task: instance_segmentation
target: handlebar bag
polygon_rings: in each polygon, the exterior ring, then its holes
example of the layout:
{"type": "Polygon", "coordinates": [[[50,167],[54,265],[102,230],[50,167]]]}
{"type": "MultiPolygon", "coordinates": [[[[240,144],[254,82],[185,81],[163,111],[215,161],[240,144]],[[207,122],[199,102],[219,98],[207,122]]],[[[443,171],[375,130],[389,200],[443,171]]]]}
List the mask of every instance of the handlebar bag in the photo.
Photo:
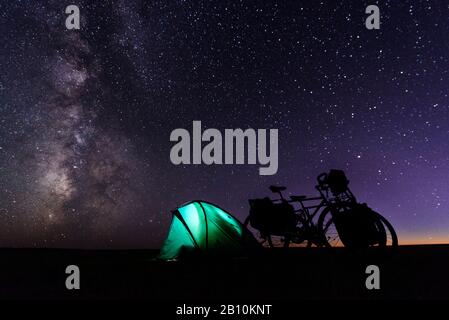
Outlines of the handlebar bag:
{"type": "Polygon", "coordinates": [[[327,176],[327,177],[326,181],[331,191],[334,195],[338,195],[343,193],[347,190],[349,183],[349,181],[346,176],[344,172],[345,171],[332,169],[327,176]]]}

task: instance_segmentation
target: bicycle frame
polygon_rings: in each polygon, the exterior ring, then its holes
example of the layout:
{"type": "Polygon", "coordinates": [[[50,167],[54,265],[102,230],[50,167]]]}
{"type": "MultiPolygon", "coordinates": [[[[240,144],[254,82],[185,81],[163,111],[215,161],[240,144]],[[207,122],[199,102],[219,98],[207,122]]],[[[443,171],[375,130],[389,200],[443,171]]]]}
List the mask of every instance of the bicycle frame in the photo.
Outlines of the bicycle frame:
{"type": "Polygon", "coordinates": [[[295,211],[298,215],[299,221],[303,226],[308,227],[313,227],[313,220],[320,210],[328,205],[328,201],[321,192],[319,197],[308,197],[301,200],[286,200],[280,191],[279,193],[280,197],[281,198],[272,200],[274,202],[281,201],[279,202],[293,203],[298,202],[300,205],[300,209],[295,209],[295,211]],[[320,203],[316,205],[308,205],[310,206],[305,205],[305,202],[310,202],[313,201],[320,201],[320,203]],[[314,209],[311,214],[311,209],[314,209]]]}
{"type": "Polygon", "coordinates": [[[332,194],[327,186],[322,183],[318,179],[319,183],[314,187],[318,191],[320,195],[315,197],[306,197],[301,200],[286,200],[282,193],[283,192],[278,192],[280,199],[274,199],[273,202],[278,201],[290,203],[294,203],[296,202],[300,204],[300,209],[296,209],[295,212],[299,213],[298,216],[302,225],[309,227],[313,226],[313,220],[322,209],[327,207],[332,209],[333,208],[339,207],[349,203],[358,203],[352,191],[348,188],[342,193],[336,196],[332,194]],[[321,201],[315,205],[307,205],[304,203],[312,201],[321,201]]]}

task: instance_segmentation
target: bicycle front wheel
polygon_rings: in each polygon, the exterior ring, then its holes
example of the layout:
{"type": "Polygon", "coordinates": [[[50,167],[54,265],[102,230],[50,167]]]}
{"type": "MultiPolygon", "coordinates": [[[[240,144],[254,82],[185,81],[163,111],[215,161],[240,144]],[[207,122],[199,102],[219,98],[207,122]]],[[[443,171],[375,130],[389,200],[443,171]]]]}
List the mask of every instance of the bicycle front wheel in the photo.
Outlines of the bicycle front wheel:
{"type": "Polygon", "coordinates": [[[329,207],[326,207],[320,215],[318,221],[318,230],[322,235],[324,246],[329,247],[339,247],[344,246],[340,238],[333,219],[332,213],[329,207]]]}
{"type": "Polygon", "coordinates": [[[373,213],[378,221],[378,223],[382,224],[382,226],[385,231],[384,237],[383,241],[382,246],[386,246],[390,247],[395,248],[398,246],[398,238],[396,233],[393,227],[389,221],[384,217],[380,214],[374,211],[373,212],[373,213]]]}

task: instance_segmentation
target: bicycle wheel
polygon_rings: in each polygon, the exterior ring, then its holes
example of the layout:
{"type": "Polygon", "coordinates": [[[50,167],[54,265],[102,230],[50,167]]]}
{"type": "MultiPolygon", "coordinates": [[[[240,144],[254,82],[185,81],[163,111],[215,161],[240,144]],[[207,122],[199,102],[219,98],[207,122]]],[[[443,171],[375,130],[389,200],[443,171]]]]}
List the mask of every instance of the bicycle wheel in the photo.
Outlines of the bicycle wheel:
{"type": "Polygon", "coordinates": [[[296,232],[291,236],[291,242],[289,246],[299,248],[322,247],[327,245],[327,242],[319,231],[318,227],[313,224],[306,226],[298,227],[296,232]]]}
{"type": "Polygon", "coordinates": [[[284,248],[288,248],[291,242],[289,238],[284,236],[272,235],[268,235],[267,238],[267,243],[264,245],[272,248],[276,248],[276,247],[280,248],[280,247],[284,248]]]}
{"type": "Polygon", "coordinates": [[[281,247],[286,248],[290,247],[295,248],[307,248],[311,247],[313,244],[312,240],[302,238],[296,234],[292,234],[287,236],[283,236],[271,235],[267,236],[267,240],[266,243],[262,243],[262,245],[267,246],[272,248],[281,247]]]}
{"type": "Polygon", "coordinates": [[[289,246],[291,242],[290,237],[283,235],[278,235],[270,234],[267,232],[262,232],[259,230],[252,228],[249,222],[250,222],[250,216],[248,216],[245,220],[243,224],[245,224],[243,225],[249,229],[247,230],[255,230],[256,235],[255,237],[262,246],[267,248],[271,248],[284,247],[284,248],[289,247],[289,246]]]}
{"type": "Polygon", "coordinates": [[[382,226],[385,232],[383,242],[385,242],[380,245],[382,246],[386,246],[396,248],[398,245],[398,238],[396,233],[393,227],[387,219],[380,214],[374,211],[373,212],[373,213],[378,220],[379,222],[382,226]]]}
{"type": "MultiPolygon", "coordinates": [[[[397,235],[394,229],[387,219],[378,213],[370,209],[370,213],[375,221],[376,226],[378,231],[377,240],[370,245],[366,246],[373,247],[392,247],[394,248],[398,246],[398,240],[397,235]]],[[[337,230],[335,226],[330,208],[326,208],[321,214],[318,221],[318,227],[324,235],[327,242],[330,247],[345,246],[341,240],[337,230]]]]}
{"type": "Polygon", "coordinates": [[[330,208],[325,208],[319,217],[318,222],[318,230],[322,233],[323,239],[323,245],[329,247],[339,247],[344,246],[340,238],[333,219],[332,213],[330,208]]]}
{"type": "Polygon", "coordinates": [[[295,234],[291,237],[290,246],[290,247],[301,248],[307,248],[312,247],[313,243],[313,241],[309,238],[308,237],[303,235],[303,231],[301,230],[295,234]]]}

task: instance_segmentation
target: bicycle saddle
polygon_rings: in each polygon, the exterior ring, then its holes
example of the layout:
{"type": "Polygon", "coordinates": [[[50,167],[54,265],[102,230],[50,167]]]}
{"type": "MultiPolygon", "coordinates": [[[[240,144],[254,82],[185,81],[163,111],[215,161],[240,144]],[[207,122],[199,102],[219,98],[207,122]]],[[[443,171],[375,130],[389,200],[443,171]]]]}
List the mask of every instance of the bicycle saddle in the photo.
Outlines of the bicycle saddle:
{"type": "Polygon", "coordinates": [[[272,185],[268,188],[274,193],[279,193],[277,192],[285,191],[286,189],[286,187],[282,186],[276,186],[272,185]]]}
{"type": "Polygon", "coordinates": [[[300,195],[298,196],[292,195],[294,196],[290,196],[290,199],[293,201],[302,201],[306,199],[308,197],[304,195],[300,195]]]}

